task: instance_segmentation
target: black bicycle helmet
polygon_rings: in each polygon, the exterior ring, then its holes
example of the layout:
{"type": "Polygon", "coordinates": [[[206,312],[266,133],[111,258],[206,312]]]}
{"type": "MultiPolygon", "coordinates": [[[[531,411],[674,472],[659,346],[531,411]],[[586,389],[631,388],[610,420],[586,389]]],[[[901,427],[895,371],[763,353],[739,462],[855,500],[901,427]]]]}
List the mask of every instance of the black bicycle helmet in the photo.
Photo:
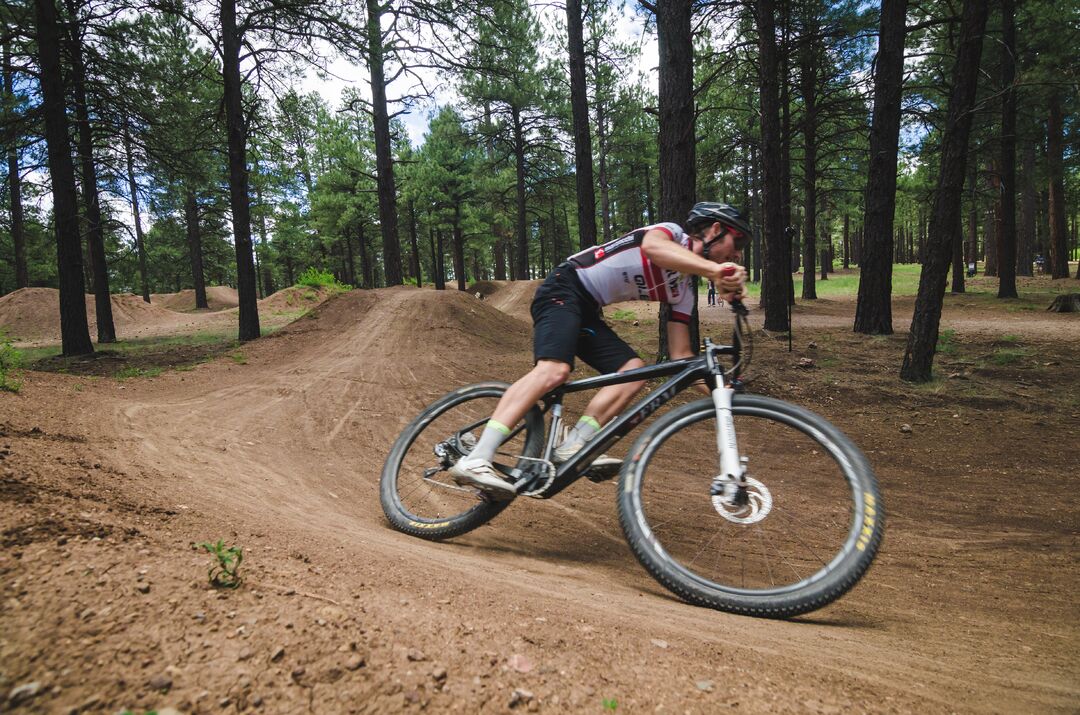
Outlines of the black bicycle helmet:
{"type": "MultiPolygon", "coordinates": [[[[693,233],[699,229],[716,222],[721,223],[729,233],[733,233],[736,247],[740,250],[748,243],[752,234],[752,230],[749,224],[736,209],[729,205],[716,202],[699,202],[694,205],[689,214],[686,224],[687,231],[693,233]]],[[[704,254],[706,258],[712,242],[707,242],[705,246],[704,254]]]]}

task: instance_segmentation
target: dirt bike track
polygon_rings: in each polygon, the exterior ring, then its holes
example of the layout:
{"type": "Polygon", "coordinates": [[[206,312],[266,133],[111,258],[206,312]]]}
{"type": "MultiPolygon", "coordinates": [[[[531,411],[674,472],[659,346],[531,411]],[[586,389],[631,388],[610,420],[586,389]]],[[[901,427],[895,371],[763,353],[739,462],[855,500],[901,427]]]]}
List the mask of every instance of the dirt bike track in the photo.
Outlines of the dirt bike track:
{"type": "MultiPolygon", "coordinates": [[[[531,339],[519,287],[495,287],[486,297],[406,288],[348,292],[275,334],[244,347],[245,364],[222,360],[147,380],[121,382],[32,373],[19,396],[0,395],[4,528],[0,638],[0,701],[20,685],[37,681],[39,693],[7,700],[17,712],[62,712],[174,707],[183,712],[607,711],[628,712],[1076,712],[1080,698],[1075,438],[1079,404],[1055,401],[1080,383],[1078,321],[1071,316],[1030,316],[1020,338],[1054,366],[1020,382],[999,375],[992,395],[965,393],[960,403],[930,391],[904,391],[884,366],[904,337],[894,336],[863,352],[849,333],[821,333],[814,355],[829,354],[853,383],[793,369],[794,358],[762,335],[754,358],[761,376],[752,389],[807,405],[829,417],[868,453],[882,486],[888,520],[884,548],[862,584],[829,608],[792,621],[763,621],[691,607],[668,595],[634,560],[618,526],[613,483],[579,482],[552,501],[520,500],[486,527],[447,543],[428,543],[390,530],[378,504],[378,476],[389,445],[412,416],[449,389],[487,379],[512,379],[529,368],[531,339]],[[219,594],[205,587],[208,557],[188,545],[220,537],[244,546],[247,583],[235,593],[219,594]]],[[[795,317],[798,343],[842,320],[851,306],[825,303],[795,317]]],[[[974,307],[945,321],[976,344],[1000,330],[995,315],[974,307]]],[[[727,311],[703,312],[704,324],[726,332],[727,311]]]]}

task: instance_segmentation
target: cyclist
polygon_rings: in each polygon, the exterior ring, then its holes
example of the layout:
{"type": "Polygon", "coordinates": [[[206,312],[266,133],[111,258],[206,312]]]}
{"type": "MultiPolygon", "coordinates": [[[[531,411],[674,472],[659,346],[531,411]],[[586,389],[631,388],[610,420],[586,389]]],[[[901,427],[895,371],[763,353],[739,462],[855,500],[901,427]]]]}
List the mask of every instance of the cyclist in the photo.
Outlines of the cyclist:
{"type": "MultiPolygon", "coordinates": [[[[743,297],[746,271],[736,263],[751,235],[750,226],[734,208],[723,203],[701,202],[692,207],[684,228],[674,223],[662,223],[640,228],[610,242],[581,251],[554,268],[537,291],[530,308],[534,324],[534,368],[505,392],[472,451],[449,470],[457,483],[477,487],[496,496],[513,496],[514,487],[493,468],[491,459],[510,430],[542,396],[566,382],[573,368],[575,355],[604,375],[646,366],[634,350],[603,322],[602,305],[634,299],[668,302],[671,307],[667,338],[672,359],[692,357],[688,322],[694,304],[692,275],[700,276],[714,282],[723,298],[743,297]]],[[[561,464],[577,453],[605,422],[619,414],[646,382],[642,381],[604,387],[591,400],[579,421],[556,449],[552,460],[561,464]]],[[[621,461],[602,455],[591,466],[613,468],[621,461]]]]}

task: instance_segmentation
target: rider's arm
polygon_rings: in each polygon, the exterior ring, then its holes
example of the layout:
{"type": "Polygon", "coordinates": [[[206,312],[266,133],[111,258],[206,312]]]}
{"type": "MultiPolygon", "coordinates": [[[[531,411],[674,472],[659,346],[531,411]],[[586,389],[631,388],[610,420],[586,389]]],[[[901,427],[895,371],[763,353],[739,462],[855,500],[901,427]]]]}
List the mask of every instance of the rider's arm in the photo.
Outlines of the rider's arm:
{"type": "MultiPolygon", "coordinates": [[[[669,320],[667,329],[668,345],[671,360],[694,357],[691,346],[689,325],[669,320]]],[[[707,395],[711,394],[703,380],[694,384],[695,388],[707,395]]]]}
{"type": "Polygon", "coordinates": [[[670,235],[666,230],[653,228],[642,239],[641,250],[652,263],[662,268],[677,271],[684,274],[701,276],[713,282],[724,298],[729,298],[737,292],[743,292],[744,270],[736,264],[723,263],[719,264],[701,257],[672,240],[670,235]],[[731,265],[737,269],[734,275],[726,276],[722,274],[723,267],[731,265]]]}

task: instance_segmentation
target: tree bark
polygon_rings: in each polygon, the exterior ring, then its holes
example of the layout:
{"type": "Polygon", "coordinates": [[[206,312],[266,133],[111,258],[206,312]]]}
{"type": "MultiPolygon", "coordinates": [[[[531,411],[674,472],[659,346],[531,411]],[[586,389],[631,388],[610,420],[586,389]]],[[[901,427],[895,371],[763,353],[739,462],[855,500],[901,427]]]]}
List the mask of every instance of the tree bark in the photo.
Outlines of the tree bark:
{"type": "Polygon", "coordinates": [[[107,260],[105,255],[103,229],[96,170],[93,154],[93,129],[90,123],[86,87],[86,75],[76,6],[72,0],[67,0],[67,8],[70,16],[67,36],[70,58],[72,85],[74,90],[79,156],[81,171],[84,218],[87,229],[87,241],[95,298],[95,308],[98,344],[116,343],[116,337],[112,309],[107,260]]]}
{"type": "Polygon", "coordinates": [[[1034,248],[1036,240],[1036,207],[1035,170],[1035,142],[1029,138],[1023,141],[1021,156],[1021,205],[1016,267],[1017,275],[1031,277],[1033,272],[1034,248]]]}
{"type": "Polygon", "coordinates": [[[189,189],[185,195],[185,216],[189,257],[191,267],[196,309],[209,309],[208,305],[204,273],[204,264],[201,237],[200,220],[197,199],[195,192],[189,189]]]}
{"type": "Polygon", "coordinates": [[[756,0],[759,55],[759,82],[761,117],[761,161],[763,180],[762,202],[764,254],[765,258],[761,302],[765,314],[764,329],[777,332],[787,332],[790,328],[788,317],[790,266],[783,220],[783,198],[781,161],[780,108],[778,85],[778,62],[774,20],[774,0],[756,0]]]}
{"type": "Polygon", "coordinates": [[[52,187],[54,221],[56,233],[62,351],[65,357],[93,353],[86,315],[85,292],[78,221],[77,192],[70,145],[65,103],[65,90],[60,53],[60,30],[54,0],[35,0],[37,26],[36,31],[42,101],[49,170],[52,187]]]}
{"type": "Polygon", "coordinates": [[[422,287],[422,276],[419,256],[420,254],[418,246],[417,229],[414,200],[409,199],[408,206],[410,217],[410,233],[411,261],[415,277],[416,285],[418,288],[422,287]]]}
{"type": "Polygon", "coordinates": [[[1063,121],[1060,94],[1056,90],[1050,97],[1047,127],[1047,153],[1049,176],[1049,245],[1051,274],[1053,279],[1069,277],[1065,216],[1064,188],[1063,149],[1062,129],[1063,121]]]}
{"type": "Polygon", "coordinates": [[[515,157],[516,195],[516,239],[515,262],[513,280],[527,280],[529,276],[527,235],[526,230],[526,197],[525,174],[525,137],[519,108],[514,107],[511,111],[513,136],[514,140],[513,148],[515,157]]]}
{"type": "Polygon", "coordinates": [[[997,298],[1018,298],[1016,286],[1016,259],[1017,253],[1016,224],[1016,90],[1014,86],[1016,45],[1015,0],[1000,0],[1003,25],[1003,41],[1001,54],[1003,95],[1001,137],[1001,229],[998,235],[999,285],[997,298]]]}
{"type": "Polygon", "coordinates": [[[947,272],[953,245],[953,232],[960,227],[959,215],[970,131],[984,34],[989,5],[983,0],[964,0],[963,9],[944,134],[942,140],[940,169],[930,220],[927,262],[923,265],[911,329],[900,373],[902,379],[914,382],[925,382],[931,379],[934,354],[938,333],[947,272]]]}
{"type": "Polygon", "coordinates": [[[240,71],[240,52],[243,38],[236,25],[236,0],[220,0],[224,97],[227,134],[229,179],[235,253],[237,262],[237,286],[239,301],[239,316],[238,337],[241,342],[258,338],[261,334],[258,311],[256,281],[251,233],[249,182],[246,152],[247,131],[242,107],[242,81],[240,71]]]}
{"type": "Polygon", "coordinates": [[[892,335],[891,288],[893,247],[892,242],[895,205],[898,141],[900,123],[907,0],[882,0],[880,36],[874,84],[874,106],[870,142],[870,159],[859,255],[860,275],[854,331],[865,334],[892,335]]]}
{"type": "Polygon", "coordinates": [[[816,168],[817,151],[816,128],[817,119],[816,100],[816,74],[817,76],[815,37],[817,30],[812,23],[807,23],[800,53],[800,81],[803,105],[804,170],[803,175],[804,211],[804,237],[803,241],[804,265],[802,293],[802,299],[816,299],[815,270],[817,215],[816,168]]]}
{"type": "Polygon", "coordinates": [[[383,8],[378,0],[366,0],[368,15],[367,27],[368,57],[371,81],[374,137],[375,142],[378,197],[381,234],[383,242],[386,286],[402,285],[402,273],[400,244],[398,232],[397,202],[387,104],[381,24],[383,8]]]}
{"type": "Polygon", "coordinates": [[[581,0],[566,0],[569,58],[571,106],[573,121],[573,132],[580,249],[596,244],[596,206],[593,173],[589,110],[587,100],[581,0]]]}
{"type": "Polygon", "coordinates": [[[139,264],[140,280],[143,299],[147,304],[151,302],[150,296],[146,254],[144,242],[144,235],[141,222],[138,194],[138,186],[135,176],[133,154],[129,128],[126,118],[124,124],[124,143],[127,174],[135,232],[136,248],[139,264]]]}
{"type": "Polygon", "coordinates": [[[464,241],[461,224],[462,219],[461,212],[461,203],[455,203],[454,210],[454,221],[452,227],[453,253],[453,263],[455,275],[459,291],[463,291],[467,290],[467,285],[464,254],[464,241]]]}
{"type": "MultiPolygon", "coordinates": [[[[25,226],[21,192],[21,177],[16,137],[12,137],[7,149],[8,185],[12,236],[14,253],[15,284],[17,289],[29,287],[29,283],[25,241],[25,226]]],[[[14,95],[14,72],[11,62],[11,55],[8,37],[5,33],[3,40],[3,91],[8,98],[14,95]]],[[[12,119],[13,111],[7,118],[12,119]]]]}
{"type": "Polygon", "coordinates": [[[848,270],[850,267],[850,216],[846,212],[844,215],[843,229],[842,248],[843,253],[842,260],[842,266],[844,270],[848,270]]]}
{"type": "MultiPolygon", "coordinates": [[[[693,90],[693,73],[692,0],[668,0],[655,4],[659,59],[658,98],[659,132],[660,221],[682,222],[694,204],[696,175],[695,154],[695,112],[693,90]]],[[[659,312],[659,352],[661,360],[668,355],[667,328],[670,315],[670,304],[662,303],[659,312]]],[[[695,308],[691,316],[691,337],[696,330],[697,313],[695,308]]],[[[691,347],[697,353],[697,343],[692,340],[691,347]]]]}

